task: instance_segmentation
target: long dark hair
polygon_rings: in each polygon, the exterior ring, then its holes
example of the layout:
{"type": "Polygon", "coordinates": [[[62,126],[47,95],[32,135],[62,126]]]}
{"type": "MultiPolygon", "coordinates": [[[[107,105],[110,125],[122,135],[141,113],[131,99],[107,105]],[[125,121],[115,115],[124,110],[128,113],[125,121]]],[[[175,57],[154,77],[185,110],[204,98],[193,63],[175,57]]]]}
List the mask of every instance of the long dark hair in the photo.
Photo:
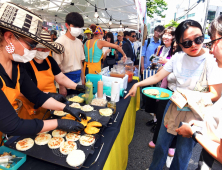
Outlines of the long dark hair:
{"type": "Polygon", "coordinates": [[[196,27],[200,29],[203,35],[203,31],[201,26],[197,21],[191,20],[186,20],[182,22],[178,25],[178,26],[175,31],[175,38],[178,45],[180,42],[181,36],[183,40],[183,36],[185,31],[186,30],[191,26],[196,27]]]}
{"type": "Polygon", "coordinates": [[[110,38],[111,38],[111,39],[110,43],[114,43],[114,37],[112,32],[108,32],[105,37],[105,39],[110,38]]]}

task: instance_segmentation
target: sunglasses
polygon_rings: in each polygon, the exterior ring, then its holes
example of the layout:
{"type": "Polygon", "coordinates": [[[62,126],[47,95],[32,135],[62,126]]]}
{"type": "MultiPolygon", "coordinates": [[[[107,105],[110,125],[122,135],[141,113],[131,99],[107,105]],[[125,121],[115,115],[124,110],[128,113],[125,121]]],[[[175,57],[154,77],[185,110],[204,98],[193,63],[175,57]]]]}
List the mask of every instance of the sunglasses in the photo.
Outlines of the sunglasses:
{"type": "Polygon", "coordinates": [[[36,47],[38,43],[39,42],[35,42],[35,41],[32,43],[29,42],[25,40],[21,37],[16,34],[14,34],[17,39],[21,38],[31,49],[37,48],[36,47]]]}
{"type": "Polygon", "coordinates": [[[195,42],[195,44],[202,44],[204,40],[204,36],[200,36],[194,39],[194,41],[191,41],[192,40],[185,41],[181,43],[180,44],[185,48],[190,48],[193,44],[193,42],[195,42]]]}
{"type": "Polygon", "coordinates": [[[137,37],[135,36],[137,35],[134,35],[130,37],[134,38],[137,37]]]}
{"type": "Polygon", "coordinates": [[[214,40],[213,40],[208,43],[206,43],[206,46],[211,50],[213,44],[218,40],[222,39],[222,37],[219,38],[214,40]]]}

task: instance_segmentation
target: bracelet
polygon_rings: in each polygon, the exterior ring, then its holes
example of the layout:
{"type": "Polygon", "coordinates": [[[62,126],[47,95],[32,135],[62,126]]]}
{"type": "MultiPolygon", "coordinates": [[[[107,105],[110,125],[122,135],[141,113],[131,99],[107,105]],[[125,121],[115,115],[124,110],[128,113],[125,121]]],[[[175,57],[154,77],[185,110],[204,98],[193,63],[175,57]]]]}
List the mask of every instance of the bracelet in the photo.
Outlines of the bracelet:
{"type": "Polygon", "coordinates": [[[198,141],[196,139],[196,135],[199,134],[203,134],[201,132],[197,131],[193,133],[192,138],[194,141],[198,143],[198,141]]]}
{"type": "Polygon", "coordinates": [[[192,136],[192,138],[195,142],[199,143],[198,142],[196,139],[197,132],[194,132],[192,136]]]}

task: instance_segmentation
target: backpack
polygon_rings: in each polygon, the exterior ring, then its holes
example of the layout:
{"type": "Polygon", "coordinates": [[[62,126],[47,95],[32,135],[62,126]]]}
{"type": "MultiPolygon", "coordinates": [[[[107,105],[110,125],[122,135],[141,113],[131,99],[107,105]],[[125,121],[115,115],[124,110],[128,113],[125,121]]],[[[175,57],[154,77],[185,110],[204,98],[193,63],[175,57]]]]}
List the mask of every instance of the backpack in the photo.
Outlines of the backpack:
{"type": "Polygon", "coordinates": [[[148,38],[148,40],[146,50],[147,50],[148,45],[149,47],[150,42],[150,38],[148,38]]]}

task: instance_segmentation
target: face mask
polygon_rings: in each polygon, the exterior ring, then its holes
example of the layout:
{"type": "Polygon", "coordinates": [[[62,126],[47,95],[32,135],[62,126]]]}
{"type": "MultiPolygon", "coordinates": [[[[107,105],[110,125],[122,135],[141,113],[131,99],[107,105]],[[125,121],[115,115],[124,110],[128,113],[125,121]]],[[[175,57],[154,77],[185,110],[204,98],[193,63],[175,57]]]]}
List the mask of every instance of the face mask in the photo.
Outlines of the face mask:
{"type": "Polygon", "coordinates": [[[49,51],[47,52],[37,51],[36,54],[35,58],[40,59],[38,60],[43,60],[48,57],[50,52],[49,51]]]}
{"type": "Polygon", "coordinates": [[[35,57],[37,50],[29,50],[23,46],[19,40],[18,40],[20,44],[24,47],[24,54],[25,55],[21,56],[18,54],[13,53],[12,56],[14,61],[19,62],[26,63],[30,61],[35,57]]]}
{"type": "Polygon", "coordinates": [[[58,38],[53,38],[53,42],[54,41],[58,38]]]}
{"type": "Polygon", "coordinates": [[[14,61],[19,62],[26,63],[30,61],[35,57],[37,50],[29,50],[25,48],[24,49],[24,54],[25,55],[21,56],[18,54],[14,54],[16,53],[12,54],[13,58],[14,61]]]}
{"type": "Polygon", "coordinates": [[[70,27],[71,31],[70,32],[73,37],[78,37],[82,32],[82,28],[80,28],[70,27]]]}

